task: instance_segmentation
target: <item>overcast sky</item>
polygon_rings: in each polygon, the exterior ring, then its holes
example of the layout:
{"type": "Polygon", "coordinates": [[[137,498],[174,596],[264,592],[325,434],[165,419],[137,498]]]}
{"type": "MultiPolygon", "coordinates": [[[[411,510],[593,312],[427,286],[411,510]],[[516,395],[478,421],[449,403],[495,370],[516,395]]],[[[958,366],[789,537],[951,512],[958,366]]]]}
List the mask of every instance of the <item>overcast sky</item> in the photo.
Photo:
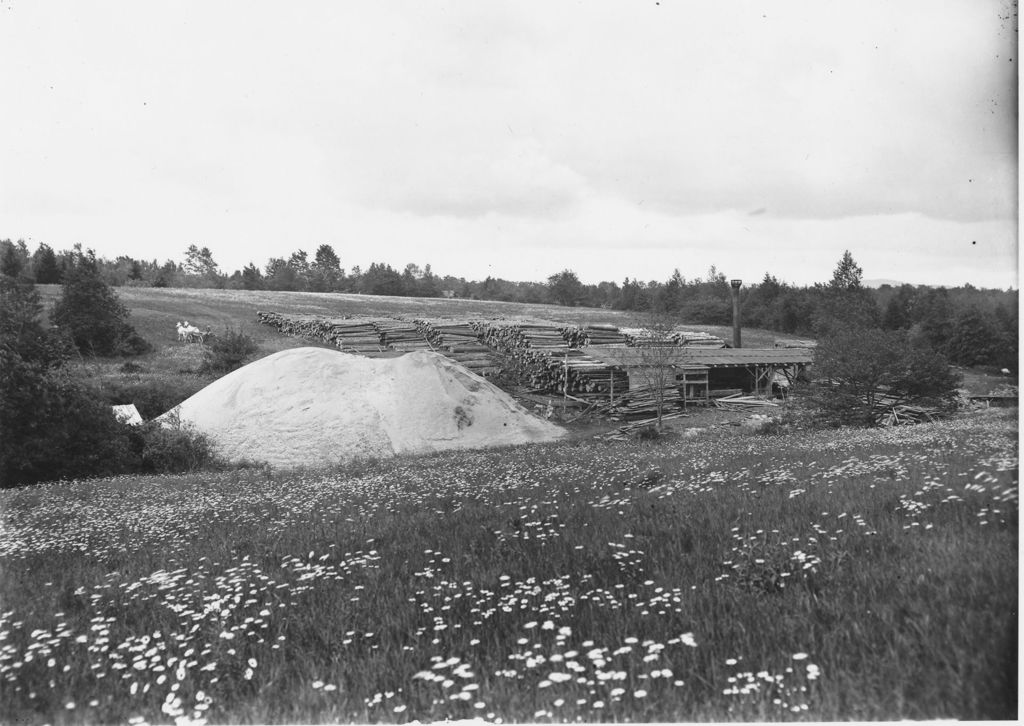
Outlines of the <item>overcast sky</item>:
{"type": "Polygon", "coordinates": [[[677,266],[686,278],[704,276],[709,266],[752,282],[769,272],[797,285],[827,280],[845,248],[871,277],[915,283],[1017,287],[1017,15],[1014,3],[997,0],[866,2],[698,2],[687,0],[543,2],[107,3],[0,1],[0,236],[65,248],[78,241],[102,255],[182,260],[187,245],[208,246],[225,272],[329,242],[348,268],[380,260],[399,268],[410,262],[471,279],[542,280],[568,266],[586,282],[667,279],[677,266]]]}

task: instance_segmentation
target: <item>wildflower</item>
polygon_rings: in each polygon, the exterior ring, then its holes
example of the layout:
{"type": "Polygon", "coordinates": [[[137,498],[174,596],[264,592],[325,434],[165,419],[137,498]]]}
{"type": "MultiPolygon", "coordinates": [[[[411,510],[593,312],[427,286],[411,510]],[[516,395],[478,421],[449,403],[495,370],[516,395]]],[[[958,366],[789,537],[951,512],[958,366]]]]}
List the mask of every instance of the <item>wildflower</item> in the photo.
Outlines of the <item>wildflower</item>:
{"type": "Polygon", "coordinates": [[[635,698],[642,698],[646,697],[648,691],[641,689],[635,691],[633,695],[634,695],[635,698]]]}
{"type": "Polygon", "coordinates": [[[807,658],[808,654],[807,653],[799,652],[800,653],[793,654],[792,657],[793,660],[803,660],[807,658]]]}

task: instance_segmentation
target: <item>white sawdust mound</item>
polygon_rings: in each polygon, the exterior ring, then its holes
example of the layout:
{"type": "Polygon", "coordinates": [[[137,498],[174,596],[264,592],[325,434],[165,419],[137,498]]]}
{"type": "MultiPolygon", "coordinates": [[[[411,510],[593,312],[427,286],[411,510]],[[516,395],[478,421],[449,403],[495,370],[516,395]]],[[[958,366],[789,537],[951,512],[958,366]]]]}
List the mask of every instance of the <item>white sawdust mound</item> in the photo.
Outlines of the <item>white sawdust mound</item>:
{"type": "Polygon", "coordinates": [[[280,351],[220,378],[159,418],[165,422],[174,415],[209,436],[219,454],[228,461],[255,461],[281,467],[314,467],[361,458],[552,441],[565,434],[562,429],[530,413],[497,387],[438,353],[415,352],[391,359],[371,359],[320,348],[307,347],[280,351]]]}

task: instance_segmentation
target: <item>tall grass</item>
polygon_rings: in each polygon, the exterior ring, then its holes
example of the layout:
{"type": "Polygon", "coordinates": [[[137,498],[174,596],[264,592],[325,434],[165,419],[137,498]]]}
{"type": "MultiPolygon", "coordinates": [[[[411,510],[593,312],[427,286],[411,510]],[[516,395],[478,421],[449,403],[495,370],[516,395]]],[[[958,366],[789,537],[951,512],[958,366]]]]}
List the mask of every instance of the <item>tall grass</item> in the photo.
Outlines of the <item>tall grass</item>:
{"type": "Polygon", "coordinates": [[[1016,421],[996,410],[948,422],[890,431],[827,432],[808,436],[716,437],[653,445],[576,443],[359,463],[334,471],[279,474],[254,469],[201,476],[119,479],[46,485],[0,494],[4,515],[0,543],[4,601],[0,622],[0,697],[10,720],[41,722],[400,722],[465,718],[511,721],[846,720],[1015,717],[1018,517],[1016,421]]]}

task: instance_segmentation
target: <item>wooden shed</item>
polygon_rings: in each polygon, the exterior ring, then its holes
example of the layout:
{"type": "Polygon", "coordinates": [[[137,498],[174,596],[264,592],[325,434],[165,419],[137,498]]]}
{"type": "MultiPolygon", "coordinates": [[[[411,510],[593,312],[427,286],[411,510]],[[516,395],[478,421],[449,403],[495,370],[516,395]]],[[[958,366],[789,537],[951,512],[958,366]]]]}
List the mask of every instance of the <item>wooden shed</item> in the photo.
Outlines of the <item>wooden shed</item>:
{"type": "MultiPolygon", "coordinates": [[[[770,393],[773,378],[779,374],[791,383],[813,360],[812,351],[805,348],[735,348],[715,349],[692,347],[664,349],[656,357],[641,349],[614,346],[591,346],[586,349],[587,354],[612,366],[636,371],[638,378],[643,378],[639,369],[653,365],[668,365],[676,371],[676,377],[688,401],[706,400],[712,390],[738,388],[756,393],[770,393]]],[[[634,375],[630,374],[631,388],[634,375]]]]}

